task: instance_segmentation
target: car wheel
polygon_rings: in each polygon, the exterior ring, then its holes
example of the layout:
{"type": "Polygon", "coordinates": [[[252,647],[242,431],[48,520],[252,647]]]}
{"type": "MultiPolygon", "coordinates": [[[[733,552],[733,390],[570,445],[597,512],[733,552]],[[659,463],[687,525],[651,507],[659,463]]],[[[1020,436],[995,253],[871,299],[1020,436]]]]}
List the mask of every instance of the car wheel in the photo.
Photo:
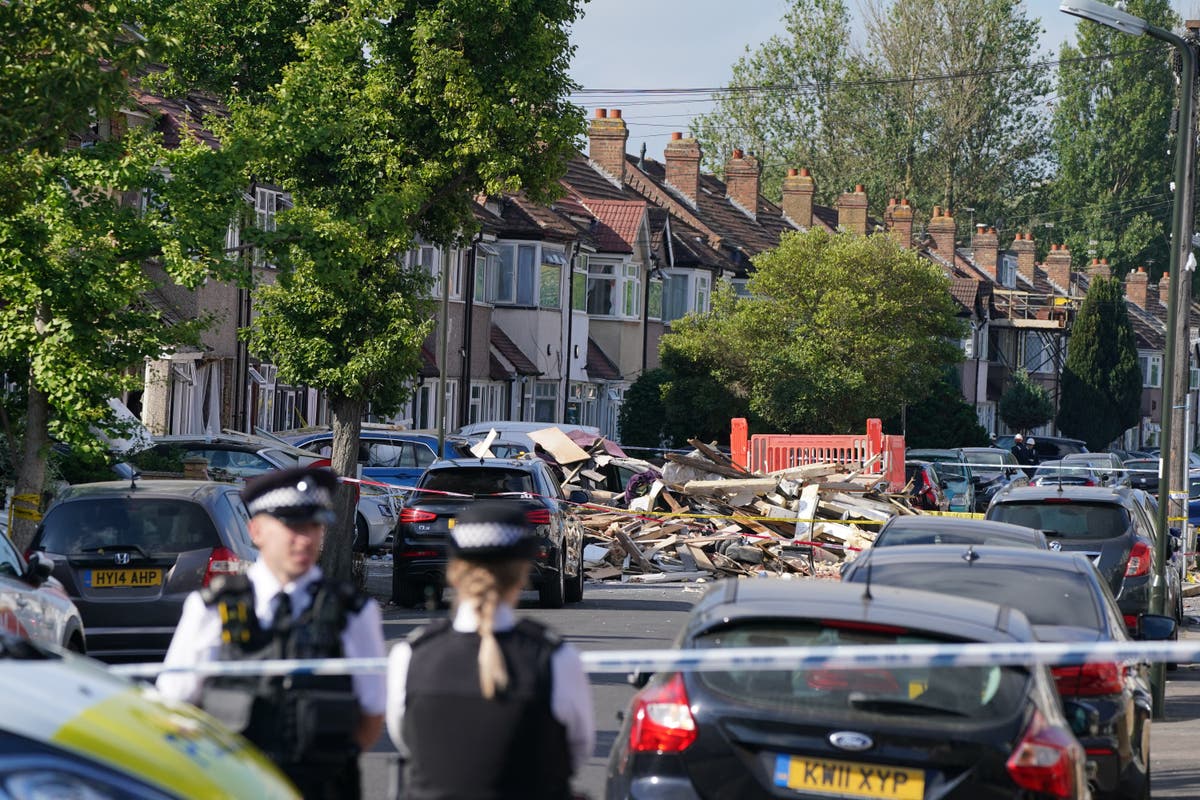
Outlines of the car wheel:
{"type": "Polygon", "coordinates": [[[363,553],[367,552],[369,548],[369,532],[367,523],[364,517],[360,514],[356,514],[356,522],[355,535],[353,543],[353,552],[363,553]]]}
{"type": "Polygon", "coordinates": [[[566,584],[565,589],[565,602],[574,603],[582,601],[584,589],[584,565],[581,551],[578,558],[576,575],[570,578],[566,584]]]}
{"type": "Polygon", "coordinates": [[[393,602],[400,606],[407,607],[414,607],[418,605],[422,605],[426,602],[425,587],[424,583],[394,582],[393,589],[393,602]]]}
{"type": "Polygon", "coordinates": [[[83,639],[78,631],[73,631],[65,645],[65,649],[71,652],[82,655],[86,655],[86,647],[83,639]]]}
{"type": "Polygon", "coordinates": [[[539,588],[539,600],[541,607],[556,609],[563,607],[565,595],[565,556],[562,556],[557,570],[549,571],[550,574],[543,573],[543,578],[539,588]]]}

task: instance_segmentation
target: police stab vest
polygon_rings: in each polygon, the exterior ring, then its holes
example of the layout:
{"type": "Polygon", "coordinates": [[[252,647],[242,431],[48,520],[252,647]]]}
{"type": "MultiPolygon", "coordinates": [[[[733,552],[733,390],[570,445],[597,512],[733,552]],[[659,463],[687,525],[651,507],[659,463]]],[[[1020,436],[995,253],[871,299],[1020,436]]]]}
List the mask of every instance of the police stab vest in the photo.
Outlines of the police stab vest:
{"type": "Polygon", "coordinates": [[[511,631],[495,633],[509,674],[509,687],[490,700],[482,697],[477,660],[480,641],[479,634],[454,632],[447,621],[426,628],[410,638],[412,653],[407,675],[403,738],[411,753],[404,778],[405,800],[565,800],[570,797],[570,760],[565,728],[551,713],[552,678],[551,658],[562,642],[542,625],[524,619],[511,631]]]}
{"type": "MultiPolygon", "coordinates": [[[[222,676],[205,679],[200,706],[227,726],[245,736],[278,765],[294,764],[319,768],[345,764],[359,755],[354,737],[360,714],[350,675],[291,675],[283,676],[222,676]]],[[[349,583],[323,579],[309,586],[313,601],[303,613],[282,630],[264,629],[255,612],[254,585],[244,576],[231,576],[204,590],[204,602],[216,609],[222,621],[221,660],[247,661],[277,659],[342,658],[341,636],[349,614],[360,611],[367,599],[349,583]]]]}

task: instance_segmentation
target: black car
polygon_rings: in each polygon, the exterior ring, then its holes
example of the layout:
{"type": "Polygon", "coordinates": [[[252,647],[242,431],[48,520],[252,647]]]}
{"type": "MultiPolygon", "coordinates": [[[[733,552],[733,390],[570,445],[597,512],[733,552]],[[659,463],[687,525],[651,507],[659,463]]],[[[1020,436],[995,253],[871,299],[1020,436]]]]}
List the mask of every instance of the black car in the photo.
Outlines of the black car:
{"type": "Polygon", "coordinates": [[[1009,485],[1024,485],[1028,482],[1026,474],[1010,450],[1005,450],[995,447],[963,447],[963,453],[971,468],[974,484],[975,512],[983,512],[997,492],[1009,485]]]}
{"type": "Polygon", "coordinates": [[[538,591],[541,605],[553,609],[582,599],[584,579],[582,526],[545,461],[530,457],[514,459],[454,459],[435,462],[424,472],[400,508],[393,548],[393,602],[408,606],[419,604],[431,595],[438,600],[444,585],[447,540],[457,514],[477,498],[501,499],[522,505],[542,542],[536,557],[532,581],[538,591]]]}
{"type": "MultiPolygon", "coordinates": [[[[1034,435],[1025,439],[1034,438],[1034,454],[1036,463],[1048,460],[1058,460],[1069,454],[1088,452],[1086,444],[1083,440],[1063,437],[1034,435]]],[[[1011,451],[1014,441],[1014,436],[1000,436],[995,443],[997,447],[1011,451]]]]}
{"type": "MultiPolygon", "coordinates": [[[[1070,729],[1047,667],[895,666],[831,670],[818,665],[783,670],[690,671],[658,674],[633,698],[609,757],[606,793],[608,799],[672,798],[678,800],[852,796],[952,800],[984,798],[1086,798],[1085,754],[1070,729]]],[[[857,646],[978,642],[1009,643],[1033,641],[1032,627],[1020,612],[972,599],[948,604],[941,595],[881,586],[868,592],[849,584],[730,580],[717,584],[694,606],[676,645],[687,650],[736,647],[857,646]]]]}
{"type": "Polygon", "coordinates": [[[900,515],[894,517],[882,526],[871,548],[918,544],[968,544],[1021,547],[1045,550],[1049,547],[1041,531],[1021,526],[983,520],[925,515],[900,515]]]}
{"type": "MultiPolygon", "coordinates": [[[[1120,487],[1110,488],[1050,484],[1009,489],[997,495],[986,513],[986,519],[1031,527],[1043,531],[1052,549],[1084,553],[1093,560],[1114,595],[1130,629],[1135,631],[1138,615],[1150,611],[1150,599],[1153,577],[1163,572],[1156,545],[1158,534],[1156,523],[1150,516],[1139,490],[1120,487]]],[[[1178,567],[1166,570],[1165,609],[1178,623],[1182,623],[1182,593],[1178,567]]],[[[1179,538],[1171,537],[1167,549],[1175,559],[1181,544],[1179,538]]]]}
{"type": "MultiPolygon", "coordinates": [[[[1078,553],[1048,553],[1010,548],[909,546],[870,551],[868,558],[860,558],[843,574],[843,583],[870,585],[873,594],[879,586],[926,589],[953,596],[956,603],[968,598],[985,600],[1021,611],[1031,621],[1037,640],[1051,642],[1128,642],[1126,626],[1106,583],[1086,556],[1078,553]]],[[[1055,667],[1053,673],[1062,698],[1085,702],[1097,712],[1095,731],[1079,737],[1088,754],[1095,791],[1102,797],[1148,798],[1150,789],[1149,749],[1152,696],[1147,662],[1111,662],[1055,667]]],[[[1136,623],[1144,638],[1170,638],[1176,627],[1172,618],[1142,614],[1136,623]]]]}
{"type": "Polygon", "coordinates": [[[1123,461],[1124,466],[1128,473],[1132,486],[1152,494],[1156,495],[1158,491],[1161,466],[1161,461],[1157,458],[1134,458],[1123,461]]]}
{"type": "Polygon", "coordinates": [[[60,494],[48,510],[32,541],[30,550],[48,553],[54,560],[54,575],[79,609],[86,630],[89,655],[104,660],[160,660],[166,652],[188,594],[209,584],[216,575],[241,573],[258,557],[247,528],[249,517],[234,484],[181,480],[141,480],[73,485],[60,494]]]}

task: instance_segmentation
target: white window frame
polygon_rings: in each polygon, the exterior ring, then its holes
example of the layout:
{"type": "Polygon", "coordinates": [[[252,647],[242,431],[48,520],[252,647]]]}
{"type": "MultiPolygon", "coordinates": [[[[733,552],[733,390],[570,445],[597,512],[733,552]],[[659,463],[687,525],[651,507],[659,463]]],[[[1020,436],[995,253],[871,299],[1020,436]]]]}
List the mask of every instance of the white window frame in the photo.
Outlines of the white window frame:
{"type": "Polygon", "coordinates": [[[612,262],[604,262],[593,259],[588,263],[587,291],[586,310],[589,315],[601,317],[616,317],[617,305],[619,301],[619,285],[618,270],[619,264],[612,262]],[[593,295],[593,286],[598,288],[607,284],[608,304],[602,308],[598,303],[594,305],[592,301],[593,295]]]}
{"type": "Polygon", "coordinates": [[[695,276],[695,288],[693,308],[695,313],[702,314],[708,312],[711,295],[711,275],[704,273],[697,273],[695,276]]]}
{"type": "MultiPolygon", "coordinates": [[[[277,230],[277,213],[286,206],[285,193],[279,190],[256,185],[254,197],[255,227],[265,232],[273,232],[277,230]]],[[[262,252],[256,248],[253,254],[253,266],[274,269],[275,265],[265,261],[262,252]]]]}
{"type": "Polygon", "coordinates": [[[628,319],[636,319],[640,317],[641,301],[641,270],[639,265],[632,263],[623,264],[621,288],[621,317],[628,319]]]}
{"type": "Polygon", "coordinates": [[[1159,354],[1139,354],[1139,366],[1142,372],[1144,388],[1161,388],[1163,356],[1159,354]]]}
{"type": "Polygon", "coordinates": [[[539,380],[534,383],[533,400],[533,421],[555,423],[558,418],[559,382],[539,380]],[[549,419],[539,419],[539,414],[547,403],[552,403],[549,419]]]}

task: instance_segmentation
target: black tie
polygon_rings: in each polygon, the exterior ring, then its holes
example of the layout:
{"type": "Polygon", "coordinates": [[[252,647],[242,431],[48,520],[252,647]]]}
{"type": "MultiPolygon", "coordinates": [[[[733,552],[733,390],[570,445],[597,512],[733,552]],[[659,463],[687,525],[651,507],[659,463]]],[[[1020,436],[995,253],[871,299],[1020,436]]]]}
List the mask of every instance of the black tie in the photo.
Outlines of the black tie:
{"type": "Polygon", "coordinates": [[[285,631],[289,629],[292,623],[291,612],[292,607],[290,597],[286,592],[280,591],[275,597],[275,607],[272,624],[273,631],[285,631]]]}

